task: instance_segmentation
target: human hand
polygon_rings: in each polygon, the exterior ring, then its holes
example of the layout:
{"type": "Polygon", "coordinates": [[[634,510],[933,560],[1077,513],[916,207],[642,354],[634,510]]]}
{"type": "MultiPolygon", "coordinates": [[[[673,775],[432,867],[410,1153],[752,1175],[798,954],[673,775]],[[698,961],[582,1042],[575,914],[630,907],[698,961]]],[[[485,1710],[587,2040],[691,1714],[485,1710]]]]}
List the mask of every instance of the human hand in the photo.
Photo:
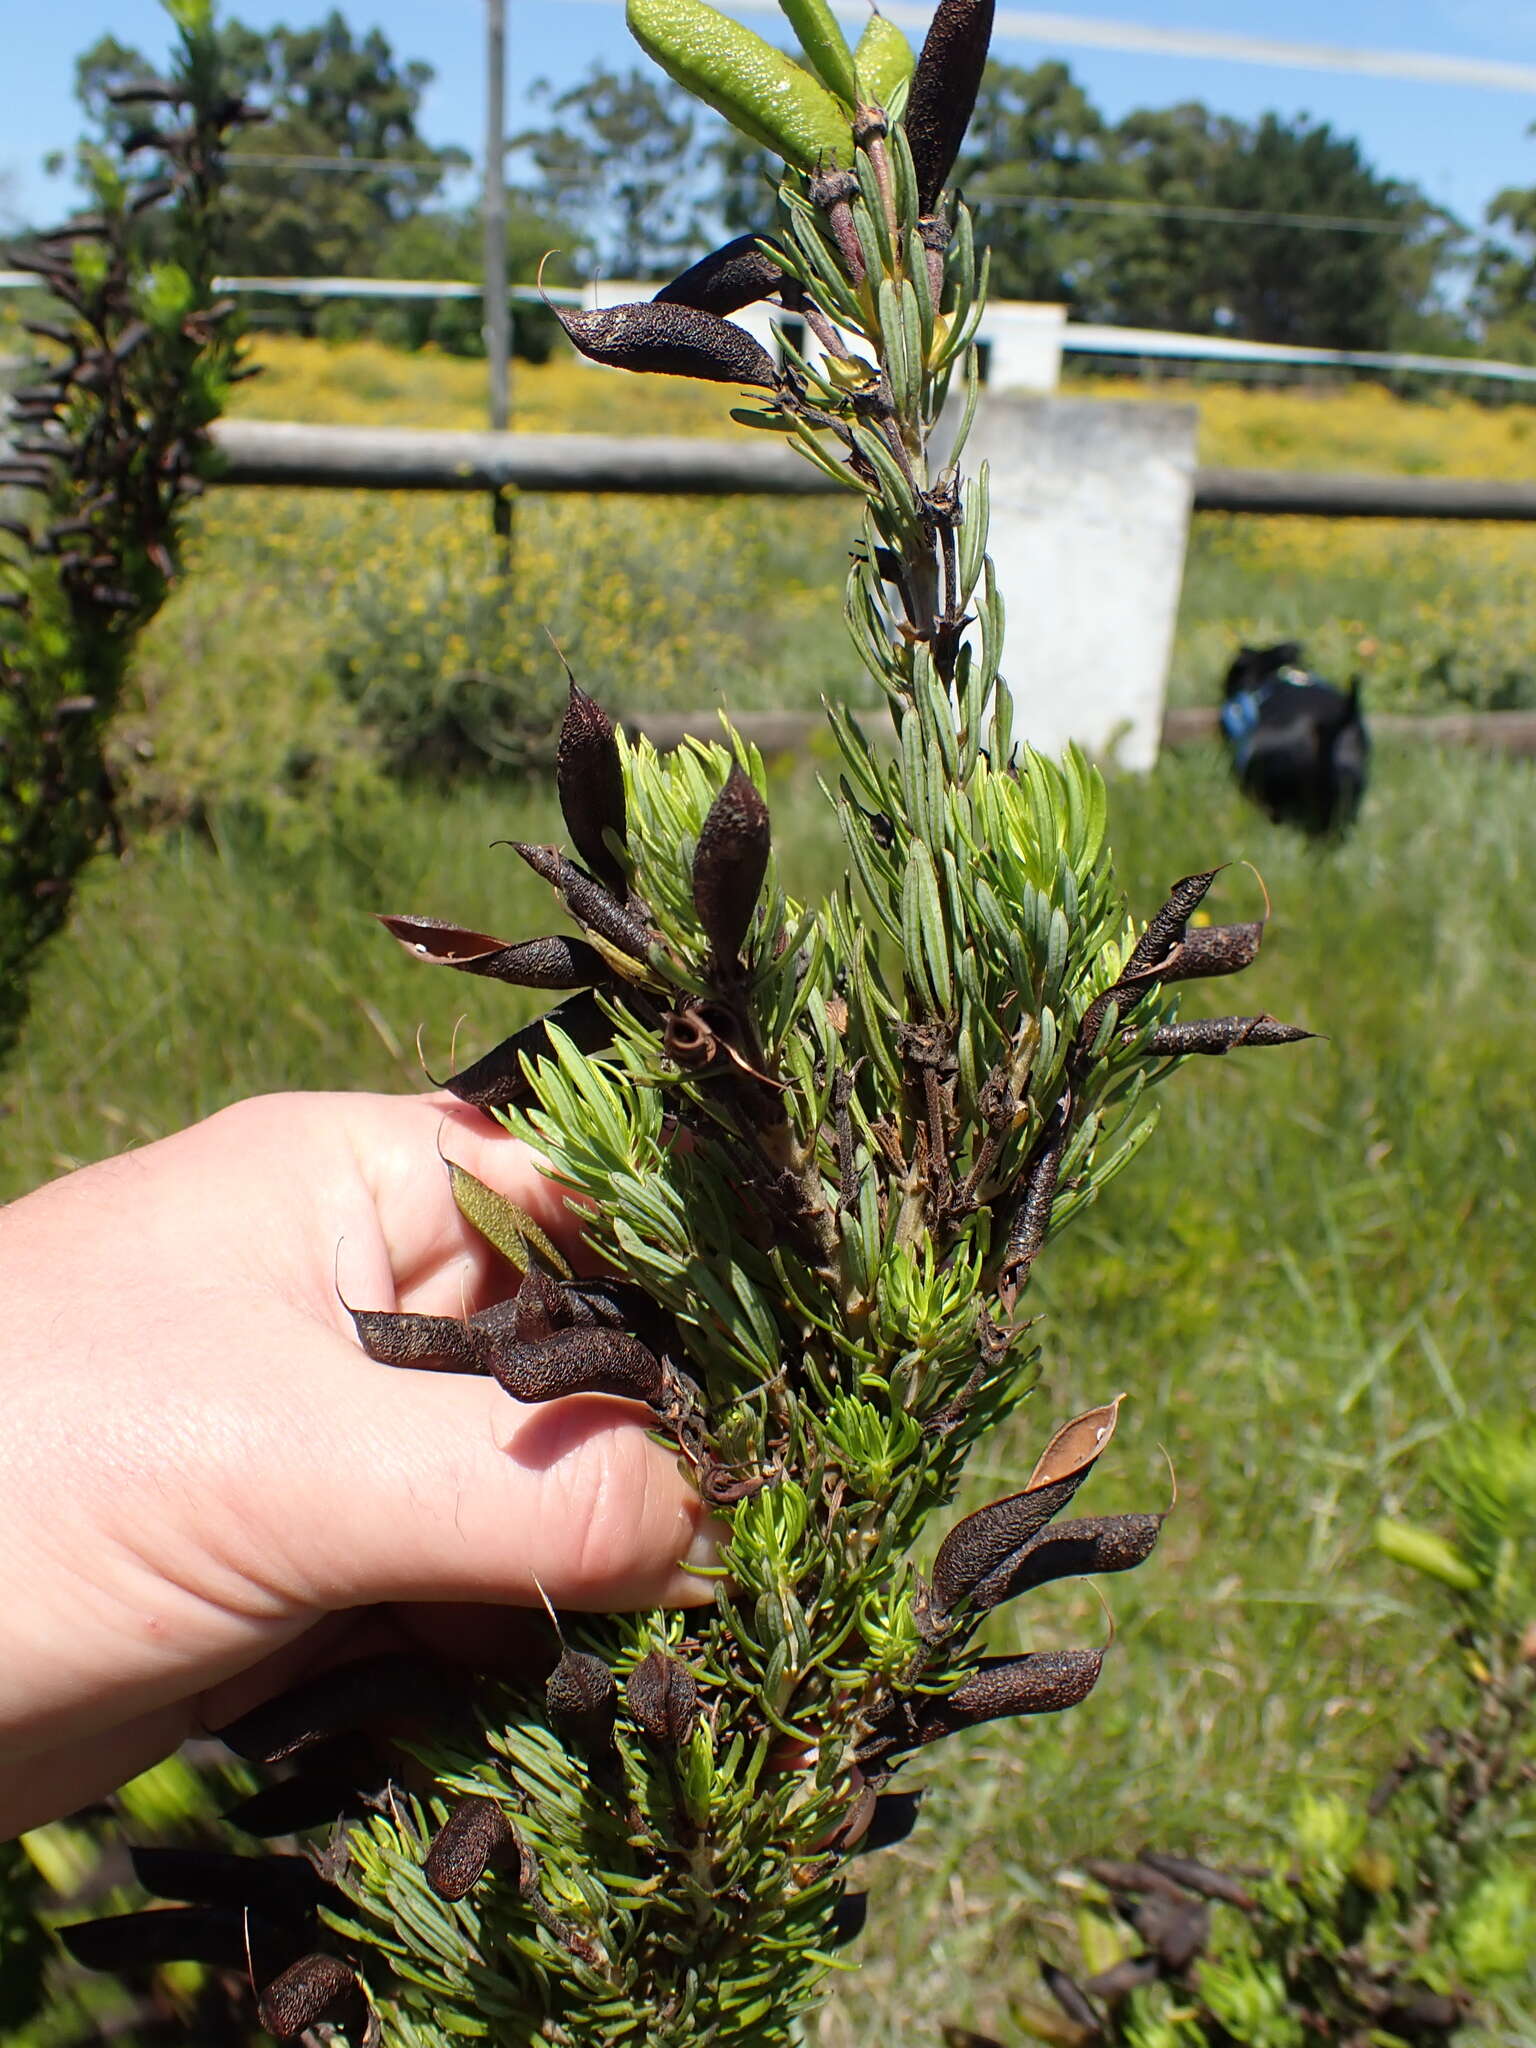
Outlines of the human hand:
{"type": "Polygon", "coordinates": [[[488,1378],[388,1368],[363,1356],[335,1281],[355,1305],[457,1315],[510,1294],[516,1277],[455,1209],[438,1147],[520,1206],[569,1251],[579,1226],[526,1147],[446,1097],[277,1095],[243,1102],[178,1135],[71,1175],[0,1211],[0,1292],[6,1335],[0,1383],[0,1839],[75,1808],[316,1668],[409,1639],[492,1662],[517,1636],[511,1608],[539,1601],[590,1610],[707,1602],[711,1586],[679,1565],[709,1538],[675,1457],[648,1437],[649,1412],[603,1396],[522,1408],[488,1378]]]}

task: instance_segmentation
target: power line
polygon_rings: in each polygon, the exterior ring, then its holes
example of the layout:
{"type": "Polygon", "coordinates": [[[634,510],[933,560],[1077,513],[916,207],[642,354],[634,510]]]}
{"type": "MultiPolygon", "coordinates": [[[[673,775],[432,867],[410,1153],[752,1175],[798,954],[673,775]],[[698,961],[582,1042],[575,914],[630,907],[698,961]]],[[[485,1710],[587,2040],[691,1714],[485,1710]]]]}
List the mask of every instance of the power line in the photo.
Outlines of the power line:
{"type": "Polygon", "coordinates": [[[1366,218],[1326,216],[1121,199],[1092,199],[1047,194],[967,193],[967,204],[1035,210],[1061,210],[1105,214],[1144,215],[1255,226],[1282,226],[1311,230],[1402,235],[1414,234],[1418,224],[1366,218]]]}
{"type": "MultiPolygon", "coordinates": [[[[1050,44],[1099,48],[1149,55],[1233,62],[1256,66],[1351,73],[1405,81],[1536,94],[1536,65],[1497,59],[1469,58],[1447,54],[1287,42],[1223,32],[1164,28],[1113,19],[1003,8],[996,13],[995,36],[1050,44]]],[[[903,0],[882,0],[881,11],[899,26],[925,30],[932,16],[932,7],[903,4],[903,0]]],[[[831,0],[834,13],[860,23],[868,19],[868,0],[831,0]]],[[[733,0],[738,12],[778,13],[776,0],[733,0]]],[[[585,4],[614,6],[619,0],[585,0],[585,4]]]]}
{"type": "Polygon", "coordinates": [[[224,160],[225,168],[238,169],[244,166],[309,170],[320,172],[349,171],[366,171],[407,175],[438,175],[467,171],[471,166],[467,156],[450,164],[414,159],[272,154],[239,151],[229,153],[224,160]]]}

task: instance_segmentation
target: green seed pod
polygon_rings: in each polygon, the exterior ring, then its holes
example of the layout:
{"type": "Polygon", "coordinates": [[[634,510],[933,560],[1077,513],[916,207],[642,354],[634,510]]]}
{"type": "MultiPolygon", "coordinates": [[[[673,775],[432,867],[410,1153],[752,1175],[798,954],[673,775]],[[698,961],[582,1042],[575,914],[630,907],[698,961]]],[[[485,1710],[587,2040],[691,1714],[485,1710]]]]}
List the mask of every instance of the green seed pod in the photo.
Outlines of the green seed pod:
{"type": "Polygon", "coordinates": [[[301,1958],[275,1977],[258,1995],[258,2017],[264,2029],[281,2040],[295,2039],[322,2021],[336,2016],[350,2003],[361,2003],[361,1987],[354,1971],[338,1957],[318,1952],[301,1958]]]}
{"type": "Polygon", "coordinates": [[[613,724],[601,707],[572,680],[557,749],[556,780],[560,808],[577,854],[592,876],[622,901],[628,890],[623,867],[609,849],[605,835],[610,832],[621,846],[626,841],[627,815],[622,763],[613,724]]]}
{"type": "Polygon", "coordinates": [[[885,16],[873,13],[855,50],[855,65],[861,101],[885,108],[898,88],[911,79],[916,61],[915,53],[906,35],[885,16]]]}
{"type": "Polygon", "coordinates": [[[611,1752],[619,1701],[617,1684],[608,1666],[595,1656],[565,1649],[546,1683],[546,1704],[551,1723],[562,1739],[589,1756],[611,1752]]]}
{"type": "Polygon", "coordinates": [[[655,294],[653,303],[681,304],[723,317],[778,293],[786,282],[786,272],[759,248],[759,237],[747,233],[734,239],[690,267],[655,294]]]}
{"type": "Polygon", "coordinates": [[[940,0],[915,68],[905,116],[905,127],[916,173],[921,211],[931,212],[956,160],[976,103],[989,48],[995,9],[994,0],[940,0]]]}
{"type": "Polygon", "coordinates": [[[470,1690],[468,1677],[418,1655],[386,1652],[318,1674],[246,1713],[215,1733],[221,1742],[248,1761],[274,1764],[338,1732],[400,1719],[444,1719],[458,1715],[467,1703],[470,1690]]]}
{"type": "Polygon", "coordinates": [[[804,172],[826,162],[852,163],[853,145],[849,119],[830,92],[785,54],[702,0],[627,0],[627,23],[642,48],[683,88],[712,107],[742,133],[804,172]]]}
{"type": "Polygon", "coordinates": [[[1243,1047],[1268,1047],[1298,1043],[1316,1036],[1303,1028],[1284,1024],[1267,1015],[1244,1017],[1203,1018],[1159,1027],[1148,1040],[1146,1050],[1158,1057],[1183,1057],[1193,1055],[1219,1056],[1243,1047]]]}
{"type": "Polygon", "coordinates": [[[696,1679],[685,1664],[656,1650],[634,1667],[626,1683],[625,1696],[630,1714],[642,1731],[657,1745],[676,1752],[690,1736],[698,1718],[698,1689],[696,1679]]]}
{"type": "Polygon", "coordinates": [[[717,316],[688,305],[654,300],[580,313],[552,309],[576,349],[595,362],[640,373],[664,374],[721,383],[777,389],[778,371],[771,356],[748,332],[717,316]]]}
{"type": "Polygon", "coordinates": [[[626,1332],[600,1328],[567,1328],[535,1344],[509,1343],[486,1349],[487,1367],[507,1392],[521,1402],[536,1403],[578,1394],[604,1394],[635,1400],[653,1407],[660,1406],[666,1387],[665,1369],[654,1353],[626,1332]]]}
{"type": "Polygon", "coordinates": [[[780,7],[792,25],[803,52],[815,73],[829,90],[850,109],[857,105],[858,95],[854,56],[826,0],[779,0],[780,7]]]}
{"type": "Polygon", "coordinates": [[[564,990],[595,987],[612,979],[612,971],[601,955],[584,942],[558,935],[510,943],[435,919],[380,914],[378,919],[408,952],[421,959],[513,985],[538,989],[564,990]]]}
{"type": "Polygon", "coordinates": [[[553,846],[508,842],[535,872],[558,890],[571,914],[589,930],[635,959],[645,959],[653,936],[645,925],[605,888],[553,846]]]}
{"type": "Polygon", "coordinates": [[[494,1863],[510,1863],[515,1855],[521,1873],[522,1855],[520,1839],[498,1803],[488,1797],[468,1796],[459,1801],[433,1840],[423,1864],[423,1872],[432,1891],[443,1900],[453,1902],[465,1898],[494,1863]]]}
{"type": "Polygon", "coordinates": [[[754,785],[738,764],[734,766],[705,819],[693,860],[693,901],[718,967],[730,967],[736,963],[762,888],[770,852],[771,832],[768,809],[754,785]]]}

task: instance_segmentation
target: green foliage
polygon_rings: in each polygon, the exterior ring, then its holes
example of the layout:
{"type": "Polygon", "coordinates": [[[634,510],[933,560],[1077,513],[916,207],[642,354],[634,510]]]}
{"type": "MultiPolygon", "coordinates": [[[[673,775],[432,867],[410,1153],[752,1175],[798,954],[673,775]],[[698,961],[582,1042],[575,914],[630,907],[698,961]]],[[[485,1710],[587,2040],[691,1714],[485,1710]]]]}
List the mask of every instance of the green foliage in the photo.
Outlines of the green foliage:
{"type": "Polygon", "coordinates": [[[227,303],[215,303],[212,284],[222,145],[245,111],[226,89],[212,30],[183,26],[173,78],[147,89],[150,107],[175,107],[185,118],[160,135],[158,150],[168,177],[152,185],[133,180],[103,151],[87,159],[97,208],[12,257],[47,283],[56,318],[33,328],[51,352],[10,404],[14,451],[0,468],[0,495],[8,484],[19,503],[0,557],[0,935],[0,1054],[9,1048],[24,1012],[27,977],[40,946],[64,921],[75,876],[114,823],[103,741],[123,689],[128,656],[138,632],[159,607],[174,576],[187,496],[197,491],[208,456],[207,432],[237,371],[227,303]]]}

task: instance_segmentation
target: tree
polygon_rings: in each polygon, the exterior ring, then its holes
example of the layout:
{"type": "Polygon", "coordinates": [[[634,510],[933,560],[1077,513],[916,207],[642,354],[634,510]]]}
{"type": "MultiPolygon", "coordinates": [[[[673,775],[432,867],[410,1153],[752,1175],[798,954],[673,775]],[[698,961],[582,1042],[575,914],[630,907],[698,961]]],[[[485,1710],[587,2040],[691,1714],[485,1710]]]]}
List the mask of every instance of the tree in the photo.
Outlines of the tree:
{"type": "MultiPolygon", "coordinates": [[[[445,173],[470,161],[461,149],[434,147],[420,136],[415,125],[423,91],[435,73],[420,59],[401,63],[381,30],[358,36],[335,10],[315,29],[256,31],[233,19],[217,28],[220,61],[236,92],[266,109],[266,119],[233,149],[223,263],[234,274],[290,276],[369,273],[394,232],[439,196],[445,173]],[[253,159],[288,157],[357,158],[357,172],[290,169],[253,159]]],[[[109,35],[102,38],[77,61],[77,96],[109,141],[126,141],[135,125],[133,111],[112,105],[109,92],[151,70],[142,54],[109,35]]]]}
{"type": "Polygon", "coordinates": [[[1497,353],[1528,361],[1536,360],[1536,188],[1509,187],[1498,193],[1486,212],[1490,227],[1507,229],[1507,239],[1488,240],[1480,250],[1473,304],[1485,327],[1486,340],[1497,353]]]}
{"type": "Polygon", "coordinates": [[[595,64],[583,81],[555,97],[547,80],[535,83],[531,97],[550,103],[551,124],[516,135],[508,146],[529,156],[535,175],[524,195],[535,207],[581,223],[582,242],[606,270],[623,277],[663,276],[699,243],[701,212],[709,211],[704,190],[706,155],[699,147],[699,126],[687,97],[665,77],[654,78],[634,68],[620,74],[595,64]]]}

